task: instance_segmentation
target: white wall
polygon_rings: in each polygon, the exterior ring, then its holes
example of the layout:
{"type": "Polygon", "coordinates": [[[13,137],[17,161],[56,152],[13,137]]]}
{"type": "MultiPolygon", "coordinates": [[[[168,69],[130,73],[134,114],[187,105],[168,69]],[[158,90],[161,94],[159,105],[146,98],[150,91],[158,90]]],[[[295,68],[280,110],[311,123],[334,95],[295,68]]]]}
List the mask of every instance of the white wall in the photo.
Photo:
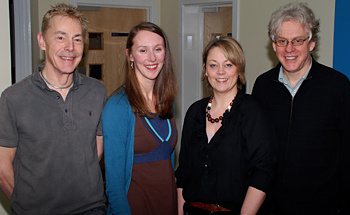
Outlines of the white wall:
{"type": "MultiPolygon", "coordinates": [[[[262,1],[252,0],[240,0],[240,16],[239,41],[242,45],[246,56],[246,77],[248,81],[248,93],[251,93],[253,85],[257,76],[273,67],[275,67],[278,61],[272,48],[272,45],[267,35],[267,27],[272,13],[280,7],[293,1],[289,0],[266,0],[262,1]]],[[[317,61],[332,67],[333,51],[334,14],[335,6],[335,0],[303,0],[299,2],[306,2],[310,8],[314,11],[316,18],[320,18],[321,27],[320,28],[320,39],[313,54],[317,61]]]]}
{"type": "MultiPolygon", "coordinates": [[[[164,30],[167,35],[170,45],[176,76],[177,74],[177,70],[180,69],[176,66],[178,58],[178,13],[177,9],[178,5],[178,2],[174,0],[169,1],[165,1],[159,0],[159,9],[160,7],[159,14],[159,26],[164,30]]],[[[179,108],[180,104],[177,97],[175,100],[175,104],[176,108],[175,112],[176,120],[177,125],[181,125],[180,115],[179,108]]],[[[178,164],[177,160],[179,151],[180,139],[180,135],[177,137],[179,137],[176,149],[176,155],[175,164],[178,164]]],[[[181,126],[177,126],[178,132],[182,130],[181,126]]]]}
{"type": "MultiPolygon", "coordinates": [[[[10,37],[9,14],[9,6],[8,1],[0,1],[0,29],[2,29],[2,33],[0,35],[0,78],[0,92],[1,92],[6,88],[11,85],[11,65],[10,42],[10,37]]],[[[6,197],[2,191],[0,191],[0,215],[7,215],[10,209],[9,206],[9,201],[6,197]]]]}
{"type": "Polygon", "coordinates": [[[0,67],[1,65],[0,72],[0,90],[1,92],[7,87],[11,85],[11,65],[10,44],[10,36],[9,15],[9,8],[8,1],[0,1],[0,29],[2,29],[2,33],[0,35],[0,67]]]}

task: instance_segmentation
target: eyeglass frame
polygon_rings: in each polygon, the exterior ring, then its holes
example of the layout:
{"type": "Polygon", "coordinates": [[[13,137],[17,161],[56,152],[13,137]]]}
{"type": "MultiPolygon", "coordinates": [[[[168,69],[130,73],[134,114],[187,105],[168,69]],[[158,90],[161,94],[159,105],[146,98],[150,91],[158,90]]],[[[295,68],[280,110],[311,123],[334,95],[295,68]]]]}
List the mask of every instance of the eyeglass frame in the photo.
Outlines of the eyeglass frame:
{"type": "Polygon", "coordinates": [[[288,41],[287,42],[286,45],[282,46],[277,44],[278,40],[274,41],[273,42],[277,45],[275,46],[282,47],[287,47],[290,42],[291,42],[293,46],[299,46],[303,45],[306,40],[309,39],[309,36],[304,39],[297,38],[290,41],[285,39],[281,39],[284,40],[288,41]],[[293,41],[296,41],[294,40],[299,40],[304,41],[300,44],[295,45],[293,41]]]}

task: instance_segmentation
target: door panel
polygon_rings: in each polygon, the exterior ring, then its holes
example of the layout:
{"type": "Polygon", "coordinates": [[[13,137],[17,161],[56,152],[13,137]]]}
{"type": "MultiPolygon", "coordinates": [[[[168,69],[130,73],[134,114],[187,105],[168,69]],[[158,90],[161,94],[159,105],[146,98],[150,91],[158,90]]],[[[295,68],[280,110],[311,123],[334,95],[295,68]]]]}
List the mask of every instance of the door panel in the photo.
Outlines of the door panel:
{"type": "MultiPolygon", "coordinates": [[[[204,12],[204,16],[203,43],[203,49],[207,45],[212,38],[218,36],[226,36],[230,33],[232,33],[232,7],[219,7],[219,11],[217,12],[204,12]]],[[[210,87],[204,85],[206,84],[204,82],[203,87],[203,98],[210,96],[212,91],[211,91],[210,87]]]]}
{"type": "Polygon", "coordinates": [[[89,19],[89,27],[87,32],[84,50],[84,56],[79,66],[86,68],[79,71],[85,71],[87,76],[90,76],[89,65],[101,65],[101,77],[100,81],[106,86],[108,96],[109,96],[124,83],[125,76],[124,72],[125,50],[127,34],[120,36],[115,33],[128,33],[132,27],[143,21],[147,21],[147,9],[110,8],[104,7],[100,7],[100,11],[88,11],[90,10],[83,11],[84,15],[89,19]],[[93,49],[89,49],[89,33],[97,34],[101,34],[100,38],[93,37],[91,41],[93,49]],[[101,47],[96,46],[97,39],[101,41],[101,47]]]}

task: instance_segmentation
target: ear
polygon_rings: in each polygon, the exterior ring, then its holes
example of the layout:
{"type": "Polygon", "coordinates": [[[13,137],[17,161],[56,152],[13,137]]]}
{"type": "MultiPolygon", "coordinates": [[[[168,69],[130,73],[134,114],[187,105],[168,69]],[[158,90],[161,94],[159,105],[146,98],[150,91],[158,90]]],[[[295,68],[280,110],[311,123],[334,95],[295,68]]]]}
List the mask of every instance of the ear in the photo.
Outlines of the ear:
{"type": "Polygon", "coordinates": [[[275,52],[276,52],[277,47],[276,46],[275,42],[272,42],[272,45],[275,52]]]}
{"type": "Polygon", "coordinates": [[[125,50],[126,56],[129,60],[130,61],[134,61],[132,54],[129,53],[129,49],[127,49],[125,50]]]}
{"type": "Polygon", "coordinates": [[[206,64],[203,64],[203,70],[205,70],[205,76],[208,76],[206,68],[206,64]]]}
{"type": "Polygon", "coordinates": [[[316,45],[316,42],[312,41],[310,41],[309,44],[309,50],[311,53],[314,49],[316,45]]]}
{"type": "Polygon", "coordinates": [[[46,46],[45,42],[44,37],[40,31],[37,35],[38,44],[41,50],[46,50],[46,46]]]}

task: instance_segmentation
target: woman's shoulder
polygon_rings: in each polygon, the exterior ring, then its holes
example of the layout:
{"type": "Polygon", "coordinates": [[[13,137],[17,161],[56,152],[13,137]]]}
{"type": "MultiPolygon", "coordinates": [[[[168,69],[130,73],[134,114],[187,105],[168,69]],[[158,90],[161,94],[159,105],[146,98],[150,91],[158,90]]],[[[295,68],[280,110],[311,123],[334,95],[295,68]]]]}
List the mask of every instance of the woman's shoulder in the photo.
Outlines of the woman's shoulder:
{"type": "Polygon", "coordinates": [[[198,110],[202,109],[202,108],[207,106],[209,100],[209,96],[208,98],[204,98],[194,102],[194,104],[193,102],[189,108],[188,108],[187,112],[198,112],[198,110]]]}
{"type": "Polygon", "coordinates": [[[121,89],[112,94],[105,105],[104,110],[104,112],[114,111],[113,112],[119,111],[123,111],[123,112],[127,111],[132,112],[128,98],[123,88],[121,88],[121,89]]]}
{"type": "Polygon", "coordinates": [[[207,98],[201,99],[193,103],[188,109],[185,116],[185,122],[196,122],[201,119],[202,114],[203,116],[205,115],[206,107],[208,103],[209,99],[209,97],[207,98]]]}
{"type": "Polygon", "coordinates": [[[117,104],[124,105],[129,104],[129,101],[127,95],[122,87],[121,89],[120,89],[112,94],[109,98],[106,105],[109,104],[109,105],[112,104],[117,104]]]}

